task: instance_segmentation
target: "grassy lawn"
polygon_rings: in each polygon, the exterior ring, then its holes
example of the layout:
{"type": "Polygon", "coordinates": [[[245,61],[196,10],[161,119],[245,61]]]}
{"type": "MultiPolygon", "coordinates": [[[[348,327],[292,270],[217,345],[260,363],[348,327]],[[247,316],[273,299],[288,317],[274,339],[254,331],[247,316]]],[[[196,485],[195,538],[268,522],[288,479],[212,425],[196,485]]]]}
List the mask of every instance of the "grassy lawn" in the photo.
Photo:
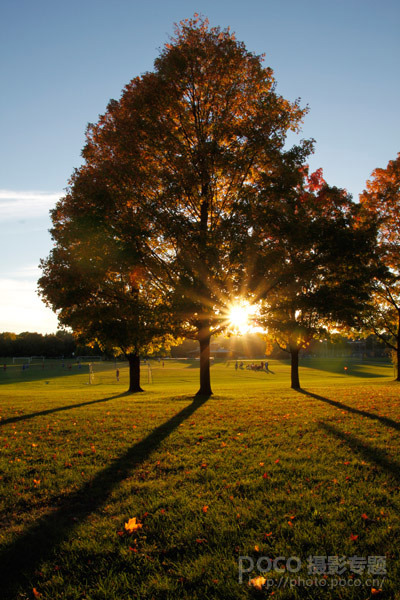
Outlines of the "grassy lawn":
{"type": "Polygon", "coordinates": [[[393,382],[393,368],[387,364],[366,364],[336,359],[303,361],[300,374],[303,391],[290,391],[288,363],[270,360],[271,374],[234,369],[234,362],[212,365],[214,396],[204,401],[193,398],[198,382],[198,362],[166,360],[164,366],[153,361],[151,382],[146,366],[142,370],[145,393],[126,397],[127,371],[124,367],[117,383],[114,368],[95,367],[93,385],[88,384],[87,368],[36,365],[26,370],[10,365],[0,372],[1,599],[126,600],[284,598],[337,598],[342,599],[395,598],[400,585],[399,553],[400,523],[399,467],[400,385],[393,382]],[[260,590],[248,581],[264,575],[265,586],[260,590]],[[134,517],[141,526],[129,533],[124,526],[134,517]]]}

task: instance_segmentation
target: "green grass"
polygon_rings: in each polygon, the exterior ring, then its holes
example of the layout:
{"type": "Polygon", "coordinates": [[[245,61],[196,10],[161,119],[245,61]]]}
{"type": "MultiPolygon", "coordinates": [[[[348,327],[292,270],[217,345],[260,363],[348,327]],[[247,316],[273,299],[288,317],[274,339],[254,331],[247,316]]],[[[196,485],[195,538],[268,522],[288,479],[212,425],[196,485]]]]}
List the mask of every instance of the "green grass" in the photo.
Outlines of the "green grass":
{"type": "Polygon", "coordinates": [[[1,520],[0,597],[6,600],[23,600],[39,597],[44,600],[219,599],[272,598],[338,598],[342,599],[395,598],[400,583],[399,554],[400,471],[399,466],[400,386],[394,382],[392,366],[335,359],[302,361],[300,393],[289,389],[289,368],[286,362],[270,361],[271,375],[234,369],[234,362],[212,365],[214,396],[207,400],[194,400],[198,382],[198,361],[165,361],[165,366],[153,362],[151,383],[147,383],[147,367],[142,368],[144,393],[127,397],[127,368],[121,368],[120,383],[116,382],[114,369],[96,365],[93,385],[88,385],[87,369],[31,366],[27,371],[12,365],[0,373],[1,520]],[[387,574],[380,593],[371,596],[371,578],[382,580],[383,575],[356,574],[347,569],[344,574],[308,574],[308,556],[371,557],[385,555],[387,574]],[[258,558],[297,557],[303,565],[298,573],[268,572],[266,585],[261,592],[248,584],[249,577],[258,577],[258,558]],[[256,567],[239,582],[239,556],[250,556],[256,567]],[[123,525],[134,516],[143,526],[130,535],[123,525]]]}

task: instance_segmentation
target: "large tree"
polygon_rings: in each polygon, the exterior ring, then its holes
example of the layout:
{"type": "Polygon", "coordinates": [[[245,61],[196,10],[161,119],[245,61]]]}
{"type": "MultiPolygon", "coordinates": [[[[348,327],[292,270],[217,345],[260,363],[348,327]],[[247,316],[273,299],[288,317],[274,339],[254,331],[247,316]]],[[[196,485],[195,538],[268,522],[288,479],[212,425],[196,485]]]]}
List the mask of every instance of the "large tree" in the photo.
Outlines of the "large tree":
{"type": "Polygon", "coordinates": [[[323,179],[321,169],[310,175],[307,167],[296,168],[293,162],[288,164],[274,185],[266,187],[264,201],[261,194],[258,204],[253,208],[252,219],[254,226],[253,238],[257,257],[253,275],[258,297],[262,299],[262,321],[270,337],[291,356],[291,388],[300,389],[299,366],[299,352],[308,347],[313,339],[325,337],[336,328],[353,324],[368,298],[372,279],[376,273],[375,254],[375,227],[372,223],[361,226],[359,207],[344,190],[328,186],[323,179]]]}
{"type": "Polygon", "coordinates": [[[388,270],[385,277],[376,277],[371,296],[371,301],[366,307],[361,319],[362,325],[367,332],[374,332],[393,351],[396,357],[397,369],[397,381],[400,381],[400,218],[400,152],[396,159],[390,161],[385,169],[379,168],[373,171],[371,178],[366,184],[366,188],[360,196],[360,203],[365,211],[365,217],[378,223],[378,238],[380,259],[388,270]]]}
{"type": "MultiPolygon", "coordinates": [[[[208,21],[195,15],[193,19],[183,21],[176,27],[175,34],[156,60],[154,71],[132,80],[126,87],[119,101],[111,101],[106,112],[97,123],[89,126],[83,155],[86,162],[82,168],[95,180],[100,171],[112,189],[117,215],[128,222],[139,214],[149,222],[141,260],[147,272],[167,292],[185,336],[195,336],[200,344],[200,395],[211,395],[209,354],[211,335],[225,326],[229,302],[241,292],[246,261],[237,249],[237,239],[243,239],[245,248],[248,234],[242,208],[258,194],[264,179],[271,177],[281,163],[287,130],[297,130],[305,112],[296,101],[292,103],[277,95],[272,70],[261,65],[263,58],[252,53],[227,30],[209,27],[208,21]]],[[[305,143],[295,151],[304,156],[311,146],[305,143]]],[[[83,206],[89,201],[83,196],[81,200],[83,206]]],[[[129,235],[123,242],[129,247],[129,235]]]]}

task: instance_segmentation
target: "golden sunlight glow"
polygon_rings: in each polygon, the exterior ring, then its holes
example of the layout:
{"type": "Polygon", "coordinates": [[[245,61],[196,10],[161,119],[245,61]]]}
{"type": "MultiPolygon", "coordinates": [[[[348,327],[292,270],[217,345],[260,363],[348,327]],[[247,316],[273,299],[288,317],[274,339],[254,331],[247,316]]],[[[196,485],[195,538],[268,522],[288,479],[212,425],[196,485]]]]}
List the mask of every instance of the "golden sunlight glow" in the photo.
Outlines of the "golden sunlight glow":
{"type": "Polygon", "coordinates": [[[242,334],[248,333],[249,331],[253,329],[250,319],[255,311],[255,307],[245,302],[239,303],[239,302],[230,306],[228,315],[228,319],[231,327],[233,331],[242,334]]]}

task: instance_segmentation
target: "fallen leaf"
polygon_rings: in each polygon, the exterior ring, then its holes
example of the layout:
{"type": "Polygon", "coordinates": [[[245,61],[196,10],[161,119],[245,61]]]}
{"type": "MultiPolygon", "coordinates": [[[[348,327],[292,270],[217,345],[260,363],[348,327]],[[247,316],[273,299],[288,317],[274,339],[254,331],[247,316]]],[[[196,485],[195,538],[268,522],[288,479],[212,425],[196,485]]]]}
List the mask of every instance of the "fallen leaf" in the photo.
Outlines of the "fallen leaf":
{"type": "Polygon", "coordinates": [[[261,576],[259,576],[249,581],[249,585],[251,585],[257,589],[260,590],[262,590],[262,586],[266,583],[266,578],[261,576]]]}
{"type": "Polygon", "coordinates": [[[135,516],[127,521],[124,526],[125,530],[129,533],[131,533],[136,530],[142,528],[142,524],[137,522],[137,518],[135,516]]]}

